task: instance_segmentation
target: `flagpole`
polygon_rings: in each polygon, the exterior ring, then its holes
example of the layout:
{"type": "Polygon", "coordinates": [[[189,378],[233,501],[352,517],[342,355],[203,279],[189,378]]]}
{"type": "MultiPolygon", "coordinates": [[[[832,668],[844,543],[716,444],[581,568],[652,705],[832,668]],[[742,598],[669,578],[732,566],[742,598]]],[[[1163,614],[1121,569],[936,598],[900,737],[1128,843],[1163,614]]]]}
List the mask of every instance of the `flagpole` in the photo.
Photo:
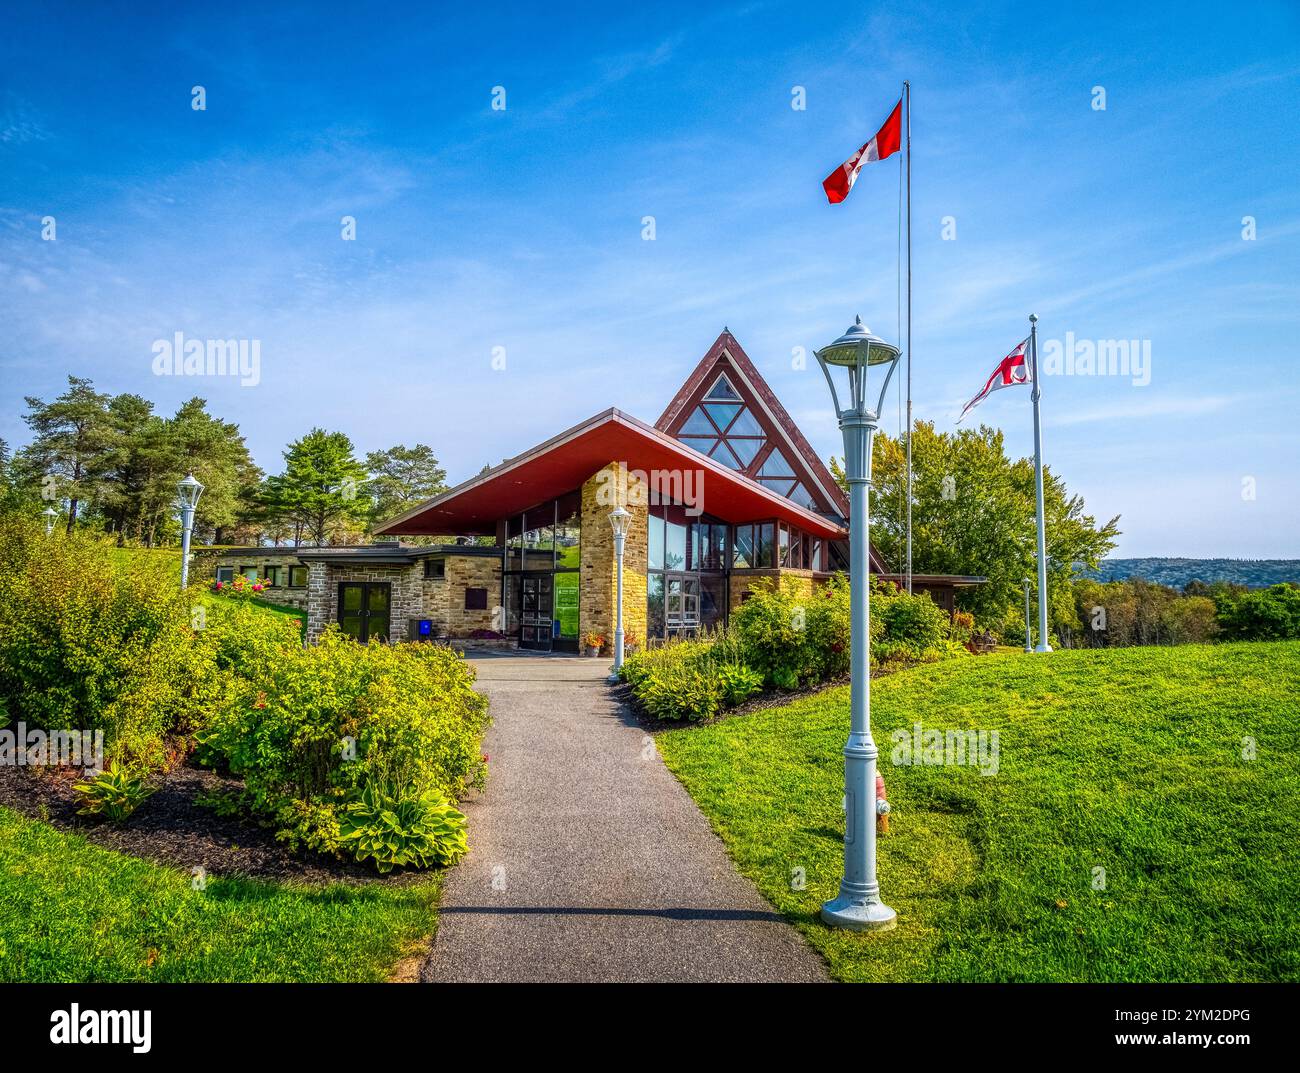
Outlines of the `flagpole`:
{"type": "Polygon", "coordinates": [[[912,239],[911,232],[912,216],[911,193],[911,141],[910,136],[911,102],[910,81],[904,81],[903,86],[906,105],[906,138],[905,161],[906,182],[907,310],[906,327],[907,351],[906,374],[906,419],[907,425],[906,458],[906,591],[911,595],[913,588],[912,480],[913,476],[912,451],[913,425],[912,400],[912,239]]]}
{"type": "Polygon", "coordinates": [[[1033,385],[1032,392],[1035,464],[1036,502],[1037,511],[1036,526],[1038,581],[1039,638],[1035,651],[1041,653],[1049,653],[1047,614],[1048,600],[1046,577],[1045,523],[1041,420],[1040,412],[1041,384],[1037,361],[1037,314],[1029,314],[1031,324],[1030,347],[1031,372],[1033,385]]]}

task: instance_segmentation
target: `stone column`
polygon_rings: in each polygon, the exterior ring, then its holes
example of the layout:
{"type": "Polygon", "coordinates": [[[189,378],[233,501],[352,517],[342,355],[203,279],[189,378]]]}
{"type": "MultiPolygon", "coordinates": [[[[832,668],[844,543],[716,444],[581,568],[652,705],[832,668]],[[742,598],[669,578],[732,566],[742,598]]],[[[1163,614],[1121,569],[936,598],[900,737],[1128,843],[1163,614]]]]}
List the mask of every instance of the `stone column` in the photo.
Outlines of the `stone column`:
{"type": "Polygon", "coordinates": [[[612,647],[615,622],[616,561],[613,534],[608,515],[617,506],[623,506],[632,516],[625,543],[624,564],[624,632],[634,634],[641,646],[645,644],[647,620],[647,582],[648,499],[645,484],[620,463],[612,462],[591,477],[582,487],[581,508],[580,589],[579,623],[580,643],[588,632],[599,632],[612,647]]]}

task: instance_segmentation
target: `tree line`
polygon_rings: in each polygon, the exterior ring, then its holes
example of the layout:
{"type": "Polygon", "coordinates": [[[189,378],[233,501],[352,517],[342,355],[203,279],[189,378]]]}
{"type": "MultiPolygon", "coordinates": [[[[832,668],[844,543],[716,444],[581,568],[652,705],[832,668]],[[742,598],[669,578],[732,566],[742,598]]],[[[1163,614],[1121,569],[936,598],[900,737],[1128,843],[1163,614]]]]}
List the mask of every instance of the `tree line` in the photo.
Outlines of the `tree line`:
{"type": "Polygon", "coordinates": [[[364,541],[375,524],[446,490],[446,475],[431,447],[398,445],[359,457],[347,434],[315,427],[284,449],[282,471],[267,475],[254,463],[238,425],[210,414],[203,398],[186,400],[171,417],[156,413],[153,403],[139,395],[101,393],[89,379],[69,376],[67,390],[49,402],[28,395],[24,417],[32,441],[15,451],[0,439],[0,500],[6,509],[32,512],[56,508],[67,531],[90,527],[116,537],[119,544],[161,546],[178,542],[177,483],[190,471],[205,486],[194,518],[197,541],[216,544],[352,544],[364,541]]]}

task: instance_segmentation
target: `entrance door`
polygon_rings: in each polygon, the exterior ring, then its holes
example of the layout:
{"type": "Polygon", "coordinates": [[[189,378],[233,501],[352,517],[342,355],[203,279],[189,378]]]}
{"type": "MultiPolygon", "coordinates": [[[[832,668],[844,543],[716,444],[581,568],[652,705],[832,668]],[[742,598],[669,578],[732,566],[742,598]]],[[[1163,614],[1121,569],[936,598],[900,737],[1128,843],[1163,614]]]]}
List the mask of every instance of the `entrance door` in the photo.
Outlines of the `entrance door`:
{"type": "Polygon", "coordinates": [[[521,595],[519,644],[521,648],[549,651],[552,646],[553,578],[550,573],[533,575],[527,574],[521,576],[522,591],[521,595]]]}
{"type": "Polygon", "coordinates": [[[698,632],[700,624],[700,580],[698,575],[666,573],[665,578],[665,609],[667,637],[693,636],[698,632]]]}
{"type": "Polygon", "coordinates": [[[341,630],[344,634],[362,642],[374,641],[387,642],[390,634],[390,608],[391,604],[390,583],[358,582],[345,582],[339,584],[338,615],[341,630]]]}

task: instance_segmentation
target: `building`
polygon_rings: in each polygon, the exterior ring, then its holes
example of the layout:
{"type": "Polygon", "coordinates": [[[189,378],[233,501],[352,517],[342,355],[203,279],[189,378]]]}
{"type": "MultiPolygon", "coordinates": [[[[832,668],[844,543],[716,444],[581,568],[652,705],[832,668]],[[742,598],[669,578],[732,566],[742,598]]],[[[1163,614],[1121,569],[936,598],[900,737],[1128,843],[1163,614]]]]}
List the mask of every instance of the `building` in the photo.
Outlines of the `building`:
{"type": "MultiPolygon", "coordinates": [[[[621,504],[632,513],[624,564],[624,625],[629,637],[640,643],[696,633],[723,624],[760,579],[785,578],[809,591],[847,565],[847,497],[730,332],[724,330],[652,427],[612,407],[379,526],[377,536],[447,537],[448,543],[419,546],[393,541],[359,547],[224,550],[216,567],[218,580],[240,573],[270,580],[272,600],[306,610],[309,640],[318,638],[329,622],[361,640],[421,638],[494,640],[528,649],[575,651],[589,634],[613,640],[616,565],[610,512],[621,504]]],[[[927,591],[949,611],[957,588],[982,582],[982,577],[915,576],[913,589],[927,591]]],[[[872,571],[888,580],[902,581],[872,550],[872,571]]]]}

